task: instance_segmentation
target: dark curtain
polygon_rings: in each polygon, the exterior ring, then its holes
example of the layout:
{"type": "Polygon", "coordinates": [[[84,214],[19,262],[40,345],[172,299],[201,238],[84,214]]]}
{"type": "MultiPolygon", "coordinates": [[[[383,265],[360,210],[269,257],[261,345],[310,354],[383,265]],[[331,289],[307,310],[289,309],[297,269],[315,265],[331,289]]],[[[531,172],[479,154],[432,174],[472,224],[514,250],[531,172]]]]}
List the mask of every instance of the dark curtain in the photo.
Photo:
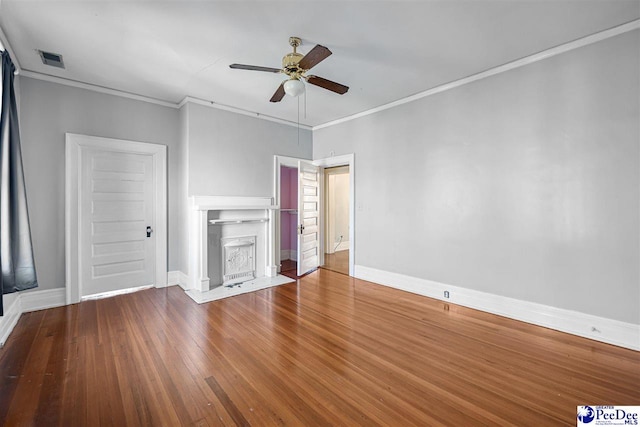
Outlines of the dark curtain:
{"type": "MultiPolygon", "coordinates": [[[[6,50],[2,54],[2,100],[0,122],[0,263],[1,269],[0,282],[3,294],[15,292],[37,287],[37,281],[32,246],[22,164],[18,118],[14,88],[14,74],[15,68],[6,50]]],[[[3,315],[2,301],[0,297],[0,315],[3,315]]]]}

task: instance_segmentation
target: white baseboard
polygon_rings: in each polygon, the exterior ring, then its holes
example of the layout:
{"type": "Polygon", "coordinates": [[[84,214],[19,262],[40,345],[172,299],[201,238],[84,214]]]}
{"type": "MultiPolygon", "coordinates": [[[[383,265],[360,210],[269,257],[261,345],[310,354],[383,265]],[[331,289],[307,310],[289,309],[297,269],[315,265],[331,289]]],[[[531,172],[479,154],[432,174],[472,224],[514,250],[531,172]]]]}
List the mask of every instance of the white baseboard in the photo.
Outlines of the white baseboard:
{"type": "Polygon", "coordinates": [[[189,282],[189,276],[182,272],[183,271],[178,271],[178,282],[177,284],[185,291],[190,289],[189,282]]]}
{"type": "Polygon", "coordinates": [[[293,249],[281,249],[280,254],[280,260],[290,260],[297,261],[297,250],[293,249]]]}
{"type": "Polygon", "coordinates": [[[349,241],[343,241],[337,245],[337,248],[334,243],[335,251],[336,252],[346,250],[350,249],[349,248],[349,241]]]}
{"type": "Polygon", "coordinates": [[[0,347],[4,345],[10,334],[16,325],[22,313],[20,302],[20,297],[14,299],[10,305],[4,307],[4,315],[0,319],[0,347]]]}
{"type": "Polygon", "coordinates": [[[22,310],[22,313],[57,307],[66,305],[66,292],[65,288],[58,288],[54,289],[34,291],[30,292],[25,292],[20,294],[20,302],[22,310]]]}
{"type": "Polygon", "coordinates": [[[167,274],[167,286],[171,286],[178,285],[179,283],[180,277],[180,273],[182,272],[176,271],[169,271],[167,274]]]}
{"type": "Polygon", "coordinates": [[[628,323],[574,311],[468,289],[372,268],[360,265],[355,265],[355,277],[364,280],[425,296],[491,313],[610,344],[635,350],[640,350],[640,325],[628,323]],[[449,298],[444,298],[444,291],[449,291],[449,298]]]}
{"type": "Polygon", "coordinates": [[[55,288],[57,289],[22,292],[18,293],[12,303],[5,309],[4,316],[0,317],[0,346],[3,346],[16,325],[20,317],[23,313],[66,305],[66,293],[65,288],[55,288]]]}
{"type": "Polygon", "coordinates": [[[274,265],[270,265],[265,267],[265,276],[268,277],[276,277],[278,273],[278,267],[274,265]]]}
{"type": "MultiPolygon", "coordinates": [[[[19,293],[9,295],[14,296],[11,302],[5,307],[4,316],[0,316],[0,347],[3,346],[16,325],[20,317],[24,313],[66,305],[66,288],[56,288],[54,289],[17,292],[19,293]]],[[[184,288],[188,282],[188,277],[181,272],[177,271],[168,272],[168,286],[178,284],[184,288]]]]}
{"type": "Polygon", "coordinates": [[[186,274],[178,270],[168,272],[168,286],[172,286],[176,285],[181,287],[184,290],[190,290],[189,283],[189,278],[186,274]]]}

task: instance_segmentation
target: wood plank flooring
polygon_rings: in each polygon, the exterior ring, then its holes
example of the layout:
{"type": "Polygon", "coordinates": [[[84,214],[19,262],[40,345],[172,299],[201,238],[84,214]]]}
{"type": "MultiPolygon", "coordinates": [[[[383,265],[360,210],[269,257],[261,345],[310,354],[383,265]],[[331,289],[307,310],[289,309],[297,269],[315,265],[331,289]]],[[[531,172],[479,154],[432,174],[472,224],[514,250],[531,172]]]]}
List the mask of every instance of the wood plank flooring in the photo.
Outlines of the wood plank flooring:
{"type": "Polygon", "coordinates": [[[297,262],[292,260],[281,260],[281,267],[280,274],[287,277],[294,279],[298,279],[297,272],[297,262]]]}
{"type": "Polygon", "coordinates": [[[320,268],[322,268],[348,275],[349,273],[349,250],[342,250],[344,251],[339,251],[332,254],[325,253],[324,258],[325,264],[320,268]]]}
{"type": "Polygon", "coordinates": [[[201,305],[195,304],[180,288],[152,289],[121,296],[24,314],[0,354],[0,425],[123,426],[191,425],[196,426],[321,426],[326,425],[449,426],[498,425],[534,426],[576,425],[576,405],[589,404],[639,405],[640,399],[640,352],[627,350],[361,281],[326,270],[317,270],[297,282],[201,305]]]}

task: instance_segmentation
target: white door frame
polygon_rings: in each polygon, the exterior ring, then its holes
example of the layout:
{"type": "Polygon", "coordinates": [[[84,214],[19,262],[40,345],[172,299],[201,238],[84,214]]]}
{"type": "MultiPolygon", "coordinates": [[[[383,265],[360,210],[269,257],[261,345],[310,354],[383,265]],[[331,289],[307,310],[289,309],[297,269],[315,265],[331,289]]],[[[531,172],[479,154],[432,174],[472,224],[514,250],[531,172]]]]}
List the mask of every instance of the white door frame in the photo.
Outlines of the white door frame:
{"type": "Polygon", "coordinates": [[[79,201],[80,184],[79,180],[82,163],[82,152],[84,148],[96,148],[108,151],[152,155],[154,171],[153,176],[155,223],[155,276],[154,285],[158,288],[167,286],[167,157],[167,147],[163,145],[66,133],[65,222],[65,231],[66,303],[70,304],[79,302],[82,294],[82,287],[79,257],[80,243],[80,227],[82,216],[79,201]]]}
{"type": "MultiPolygon", "coordinates": [[[[324,237],[324,209],[324,194],[325,190],[324,185],[324,169],[339,166],[349,166],[349,276],[354,276],[355,254],[355,155],[353,153],[322,159],[313,160],[312,163],[320,168],[319,182],[320,186],[320,233],[324,237]]],[[[276,155],[274,157],[274,202],[278,207],[275,223],[276,227],[273,252],[276,258],[276,263],[279,273],[281,264],[280,255],[280,166],[297,168],[299,160],[309,161],[310,160],[276,155]]],[[[324,265],[324,238],[320,238],[320,245],[319,262],[321,266],[324,265]]]]}
{"type": "MultiPolygon", "coordinates": [[[[355,154],[349,154],[314,160],[313,164],[320,167],[320,210],[321,214],[320,219],[320,227],[323,237],[325,233],[324,226],[325,228],[325,188],[324,169],[339,166],[349,166],[349,276],[354,276],[355,256],[355,154]]],[[[324,265],[324,254],[325,238],[320,239],[320,265],[324,265]]]]}
{"type": "MultiPolygon", "coordinates": [[[[348,172],[348,166],[340,166],[336,167],[332,167],[324,170],[324,178],[325,198],[324,213],[325,217],[324,226],[325,252],[327,254],[331,254],[335,253],[335,241],[334,237],[335,231],[335,221],[332,221],[332,216],[335,216],[335,209],[331,195],[326,193],[331,192],[331,177],[344,174],[345,168],[348,172]]],[[[346,242],[350,242],[349,241],[347,236],[346,242]]]]}
{"type": "Polygon", "coordinates": [[[277,272],[280,273],[281,267],[281,254],[280,250],[281,246],[281,196],[281,190],[280,186],[281,180],[281,166],[289,167],[298,169],[298,161],[302,160],[310,162],[310,160],[277,155],[274,155],[274,202],[277,207],[277,212],[274,219],[275,223],[275,237],[273,241],[273,252],[275,256],[275,263],[277,267],[277,272]]]}

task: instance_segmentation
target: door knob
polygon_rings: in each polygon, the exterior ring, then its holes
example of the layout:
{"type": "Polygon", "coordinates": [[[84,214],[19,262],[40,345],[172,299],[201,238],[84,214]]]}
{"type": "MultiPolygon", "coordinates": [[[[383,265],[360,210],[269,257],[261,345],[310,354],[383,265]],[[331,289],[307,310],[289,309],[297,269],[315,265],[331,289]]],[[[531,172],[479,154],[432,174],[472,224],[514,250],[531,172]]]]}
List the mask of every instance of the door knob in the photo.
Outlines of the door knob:
{"type": "Polygon", "coordinates": [[[146,233],[147,237],[151,237],[151,234],[153,230],[152,230],[151,226],[147,226],[146,229],[146,233]]]}

